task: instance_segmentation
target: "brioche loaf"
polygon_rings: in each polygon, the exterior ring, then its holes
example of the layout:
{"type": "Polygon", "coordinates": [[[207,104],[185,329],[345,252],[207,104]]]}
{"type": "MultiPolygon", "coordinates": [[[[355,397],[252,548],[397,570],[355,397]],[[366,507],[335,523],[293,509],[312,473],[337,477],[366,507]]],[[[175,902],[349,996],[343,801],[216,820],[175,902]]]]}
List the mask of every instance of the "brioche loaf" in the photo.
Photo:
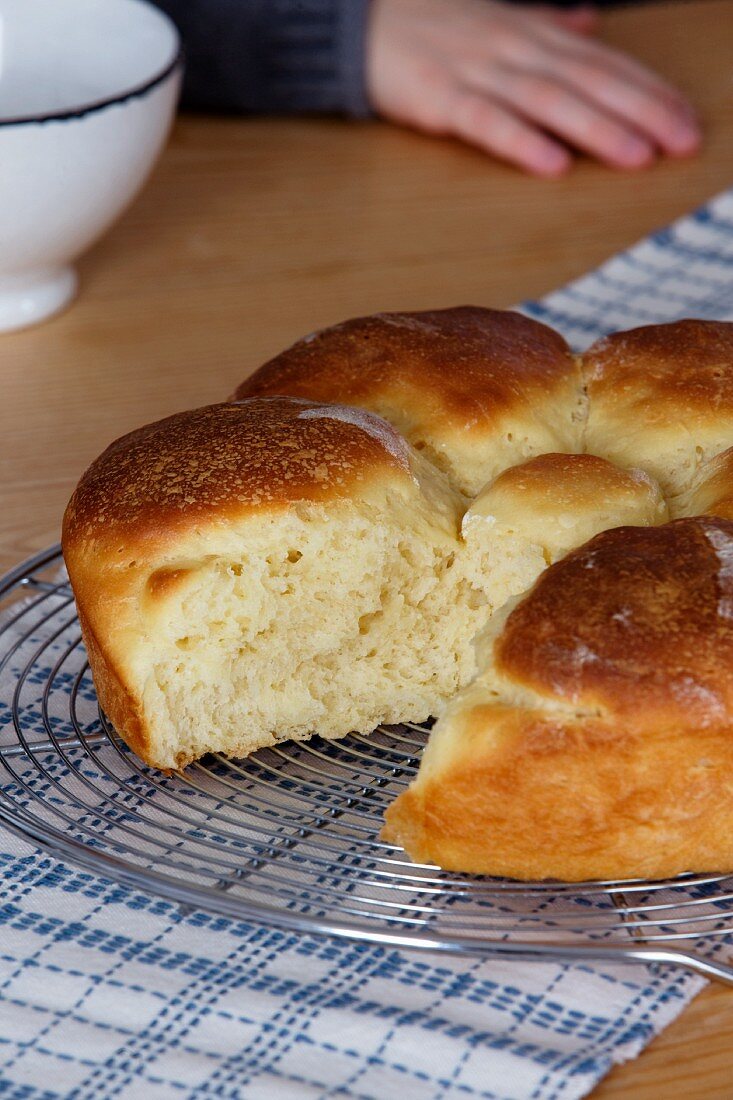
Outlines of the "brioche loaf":
{"type": "Polygon", "coordinates": [[[370,731],[377,724],[439,716],[416,781],[388,811],[385,838],[448,868],[519,877],[620,877],[732,868],[733,770],[726,745],[733,737],[727,696],[733,661],[726,617],[733,566],[733,526],[719,516],[733,516],[733,432],[733,325],[691,321],[615,334],[576,357],[552,330],[518,314],[465,308],[357,319],[302,340],[245,380],[229,403],[182,413],[113,443],[83,476],[65,515],[63,545],[100,702],[123,737],[150,765],[177,768],[213,749],[238,756],[283,739],[370,731]]]}

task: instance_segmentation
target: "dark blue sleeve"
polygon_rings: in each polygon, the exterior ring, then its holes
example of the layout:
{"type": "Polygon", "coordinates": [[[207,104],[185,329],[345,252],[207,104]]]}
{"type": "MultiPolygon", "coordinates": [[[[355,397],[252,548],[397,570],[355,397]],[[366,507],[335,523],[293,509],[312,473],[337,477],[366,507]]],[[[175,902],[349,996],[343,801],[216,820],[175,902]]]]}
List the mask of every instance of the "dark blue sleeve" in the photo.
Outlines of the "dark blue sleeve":
{"type": "Polygon", "coordinates": [[[360,117],[370,114],[365,88],[364,63],[368,0],[154,0],[177,24],[183,38],[187,61],[183,98],[184,106],[205,110],[269,113],[335,112],[360,117]]]}

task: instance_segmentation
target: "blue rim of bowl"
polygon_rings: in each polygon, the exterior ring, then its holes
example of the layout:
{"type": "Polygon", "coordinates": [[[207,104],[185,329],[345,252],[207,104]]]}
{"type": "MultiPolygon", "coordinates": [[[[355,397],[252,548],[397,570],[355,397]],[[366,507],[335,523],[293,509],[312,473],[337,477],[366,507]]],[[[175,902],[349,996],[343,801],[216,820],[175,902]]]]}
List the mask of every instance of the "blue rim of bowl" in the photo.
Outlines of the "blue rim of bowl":
{"type": "Polygon", "coordinates": [[[77,120],[115,105],[122,104],[130,100],[140,98],[146,95],[168,79],[176,69],[183,65],[184,57],[184,50],[179,38],[176,51],[172,59],[163,70],[144,82],[122,93],[92,102],[79,107],[32,116],[20,116],[13,118],[0,118],[0,128],[77,120]]]}

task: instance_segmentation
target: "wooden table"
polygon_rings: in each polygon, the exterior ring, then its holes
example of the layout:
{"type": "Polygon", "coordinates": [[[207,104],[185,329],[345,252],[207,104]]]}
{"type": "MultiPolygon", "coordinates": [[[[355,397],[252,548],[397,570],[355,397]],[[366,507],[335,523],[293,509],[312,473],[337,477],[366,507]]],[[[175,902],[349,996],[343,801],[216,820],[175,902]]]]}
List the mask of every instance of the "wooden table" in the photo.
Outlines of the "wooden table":
{"type": "MultiPolygon", "coordinates": [[[[607,17],[603,34],[611,41],[637,53],[686,89],[702,110],[708,134],[703,155],[694,161],[661,163],[643,174],[623,175],[583,162],[563,181],[543,182],[527,178],[453,142],[427,139],[383,125],[314,121],[181,119],[154,178],[123,220],[81,263],[81,296],[69,312],[42,327],[0,338],[3,389],[0,464],[0,569],[57,539],[62,509],[81,470],[110,440],[132,427],[180,409],[223,399],[258,363],[307,331],[355,314],[466,303],[506,306],[556,287],[727,186],[733,179],[733,6],[729,0],[705,0],[691,4],[620,11],[607,17]]],[[[614,1071],[595,1093],[599,1100],[733,1097],[733,990],[710,987],[637,1061],[614,1071]]]]}

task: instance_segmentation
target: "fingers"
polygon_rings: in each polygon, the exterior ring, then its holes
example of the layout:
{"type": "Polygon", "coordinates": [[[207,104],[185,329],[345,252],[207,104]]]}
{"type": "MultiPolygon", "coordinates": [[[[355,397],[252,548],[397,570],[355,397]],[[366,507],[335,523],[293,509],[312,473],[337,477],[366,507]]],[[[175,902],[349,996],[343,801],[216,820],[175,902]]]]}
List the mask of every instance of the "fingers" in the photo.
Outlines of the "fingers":
{"type": "Polygon", "coordinates": [[[570,87],[575,88],[596,105],[610,112],[621,120],[625,120],[667,154],[683,156],[695,152],[700,144],[701,134],[691,109],[684,102],[673,99],[660,90],[651,89],[596,66],[577,61],[566,63],[565,80],[570,87]]]}
{"type": "Polygon", "coordinates": [[[673,155],[688,155],[699,148],[701,133],[693,109],[680,93],[638,62],[599,43],[565,37],[560,54],[548,54],[549,69],[537,62],[532,66],[535,70],[557,78],[594,105],[612,113],[652,142],[666,153],[673,155]]]}
{"type": "Polygon", "coordinates": [[[450,132],[472,144],[535,175],[550,177],[562,175],[571,166],[571,156],[567,150],[504,106],[480,93],[465,89],[456,90],[455,98],[450,108],[450,132]]]}
{"type": "Polygon", "coordinates": [[[550,12],[546,7],[520,8],[495,0],[373,0],[367,67],[370,100],[382,115],[431,133],[453,134],[536,175],[558,176],[570,167],[572,156],[569,147],[583,151],[613,167],[635,170],[651,163],[658,152],[684,156],[697,150],[701,136],[692,109],[681,94],[638,62],[590,38],[598,16],[589,3],[575,10],[550,12]]]}
{"type": "Polygon", "coordinates": [[[625,169],[634,169],[646,166],[654,160],[654,146],[636,131],[553,78],[515,70],[494,70],[485,77],[485,90],[506,105],[510,105],[525,118],[551,132],[562,140],[613,167],[625,169]]]}
{"type": "Polygon", "coordinates": [[[531,35],[507,36],[502,43],[502,60],[488,65],[474,65],[462,75],[471,88],[482,91],[581,150],[616,168],[640,168],[652,162],[657,150],[673,156],[687,156],[699,149],[701,134],[692,109],[683,96],[638,63],[602,45],[576,36],[536,15],[531,35]]]}
{"type": "MultiPolygon", "coordinates": [[[[574,38],[570,39],[566,38],[563,52],[580,59],[585,59],[591,63],[595,62],[601,68],[606,68],[615,73],[655,94],[661,95],[673,102],[685,106],[688,111],[692,112],[692,107],[678,88],[674,86],[632,56],[617,50],[604,43],[574,38]]],[[[547,27],[548,33],[557,33],[556,29],[547,27]]]]}

